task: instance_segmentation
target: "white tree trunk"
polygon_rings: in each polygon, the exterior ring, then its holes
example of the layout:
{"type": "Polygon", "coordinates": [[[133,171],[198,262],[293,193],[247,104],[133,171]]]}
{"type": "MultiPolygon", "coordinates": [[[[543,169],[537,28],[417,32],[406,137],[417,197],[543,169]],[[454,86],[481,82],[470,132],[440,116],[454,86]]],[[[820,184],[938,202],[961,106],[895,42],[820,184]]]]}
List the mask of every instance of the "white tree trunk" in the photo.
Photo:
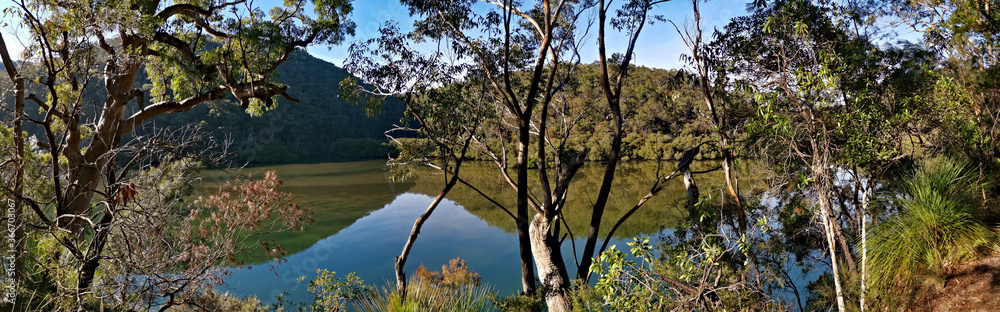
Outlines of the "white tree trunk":
{"type": "MultiPolygon", "coordinates": [[[[832,273],[835,286],[837,304],[839,312],[845,312],[845,306],[839,273],[839,265],[837,260],[835,231],[834,226],[837,226],[832,219],[829,203],[829,199],[826,193],[827,188],[821,186],[818,192],[819,196],[821,217],[825,232],[826,239],[829,247],[832,273]]],[[[827,181],[822,181],[818,183],[824,183],[827,181]]]]}
{"type": "Polygon", "coordinates": [[[545,299],[549,312],[562,312],[571,310],[571,305],[568,295],[569,285],[568,276],[561,255],[557,239],[549,235],[554,219],[547,217],[542,212],[534,216],[529,228],[529,233],[531,241],[531,248],[539,279],[545,291],[545,299]]]}
{"type": "Polygon", "coordinates": [[[866,293],[867,271],[867,217],[868,203],[867,199],[868,193],[868,188],[863,188],[861,200],[862,207],[860,219],[861,223],[861,239],[862,237],[861,246],[862,250],[861,271],[861,282],[860,305],[861,312],[866,311],[866,293]]]}

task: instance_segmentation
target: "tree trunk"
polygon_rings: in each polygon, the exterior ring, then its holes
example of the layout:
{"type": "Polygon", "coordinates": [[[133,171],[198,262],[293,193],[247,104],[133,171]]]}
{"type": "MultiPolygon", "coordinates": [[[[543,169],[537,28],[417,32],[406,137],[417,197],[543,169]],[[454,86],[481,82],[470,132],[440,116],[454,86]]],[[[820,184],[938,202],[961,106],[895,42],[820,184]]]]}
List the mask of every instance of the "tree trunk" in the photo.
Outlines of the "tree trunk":
{"type": "Polygon", "coordinates": [[[867,187],[863,192],[861,198],[862,209],[860,218],[861,226],[861,247],[862,251],[861,270],[861,280],[860,303],[860,308],[861,312],[866,311],[866,293],[867,271],[866,273],[867,265],[867,224],[866,219],[868,207],[867,196],[868,198],[867,187]]]}
{"type": "Polygon", "coordinates": [[[832,209],[830,212],[831,223],[835,225],[835,233],[844,255],[847,265],[849,269],[852,273],[856,273],[856,265],[848,243],[843,231],[833,215],[832,216],[832,209]]]}
{"type": "Polygon", "coordinates": [[[84,216],[90,211],[95,189],[101,184],[102,174],[114,156],[112,150],[118,146],[124,133],[120,133],[126,106],[130,99],[130,94],[139,69],[138,62],[126,62],[119,66],[116,61],[110,61],[105,67],[105,72],[118,74],[109,74],[105,79],[105,88],[108,94],[93,136],[84,155],[79,147],[79,134],[71,134],[64,153],[68,160],[69,176],[66,194],[66,206],[62,211],[58,211],[59,225],[69,230],[76,235],[82,235],[88,222],[76,216],[84,216]]]}
{"type": "Polygon", "coordinates": [[[14,84],[15,94],[15,99],[13,137],[17,162],[13,193],[15,199],[13,203],[14,207],[14,226],[16,246],[14,277],[23,277],[24,269],[24,261],[23,252],[25,248],[22,211],[23,203],[19,198],[23,198],[24,172],[25,162],[23,128],[25,91],[24,80],[17,71],[6,47],[5,41],[0,37],[0,58],[2,58],[6,71],[14,84]]]}
{"type": "Polygon", "coordinates": [[[113,213],[106,211],[97,226],[94,237],[87,251],[87,257],[81,267],[79,273],[77,291],[79,296],[88,291],[89,287],[92,285],[96,272],[100,265],[101,256],[105,247],[111,229],[110,227],[113,220],[113,213]]]}
{"type": "MultiPolygon", "coordinates": [[[[15,104],[14,137],[16,151],[17,163],[14,192],[15,198],[23,198],[25,156],[24,152],[25,148],[22,123],[24,115],[24,79],[19,75],[15,81],[15,104]]],[[[21,200],[14,200],[14,225],[16,248],[14,275],[15,278],[23,277],[25,272],[24,263],[25,240],[23,208],[23,204],[21,200]]]]}
{"type": "Polygon", "coordinates": [[[585,282],[589,282],[589,269],[594,257],[594,253],[599,233],[600,226],[612,186],[617,164],[620,158],[620,153],[622,141],[623,121],[618,102],[618,99],[609,99],[614,125],[612,144],[609,157],[605,170],[602,183],[596,200],[593,207],[588,235],[582,255],[582,258],[577,270],[577,277],[585,282]]]}
{"type": "Polygon", "coordinates": [[[545,299],[549,312],[571,311],[571,303],[569,297],[569,278],[561,254],[560,245],[557,238],[550,235],[554,221],[552,217],[539,213],[534,216],[529,230],[531,241],[531,249],[542,286],[545,290],[545,299]]]}
{"type": "Polygon", "coordinates": [[[831,218],[831,214],[829,197],[827,193],[830,189],[828,178],[824,172],[825,167],[814,166],[813,169],[817,176],[817,184],[816,189],[818,194],[821,217],[825,232],[826,240],[829,248],[831,263],[831,271],[835,287],[837,304],[839,312],[845,312],[845,305],[839,273],[839,265],[837,260],[836,245],[836,236],[834,227],[838,226],[831,218]]]}
{"type": "Polygon", "coordinates": [[[523,292],[528,295],[534,294],[536,290],[536,279],[534,270],[532,266],[533,260],[532,244],[530,236],[530,230],[528,208],[528,170],[527,166],[528,156],[528,146],[530,138],[530,133],[527,121],[523,121],[519,126],[518,133],[518,155],[516,168],[517,180],[517,198],[516,202],[518,239],[519,243],[519,251],[521,266],[521,279],[523,292]]]}
{"type": "Polygon", "coordinates": [[[683,180],[688,196],[686,207],[689,213],[689,218],[693,221],[699,219],[695,207],[700,197],[700,192],[693,178],[693,175],[689,167],[692,162],[699,151],[698,147],[686,149],[683,153],[680,161],[678,164],[678,171],[680,171],[683,176],[683,180]]]}
{"type": "Polygon", "coordinates": [[[442,190],[435,198],[425,211],[415,222],[413,227],[400,255],[395,258],[394,264],[397,287],[397,291],[401,299],[406,299],[406,277],[404,270],[408,255],[420,232],[422,226],[440,203],[458,181],[458,166],[456,166],[455,174],[451,177],[442,190]]]}
{"type": "MultiPolygon", "coordinates": [[[[741,236],[747,234],[747,217],[745,208],[739,196],[739,191],[738,182],[733,175],[731,166],[732,158],[731,152],[728,150],[727,141],[723,135],[722,131],[719,131],[720,139],[719,138],[720,149],[723,156],[722,166],[727,189],[736,204],[738,212],[738,223],[741,236]]],[[[754,267],[756,271],[756,260],[754,267]]]]}

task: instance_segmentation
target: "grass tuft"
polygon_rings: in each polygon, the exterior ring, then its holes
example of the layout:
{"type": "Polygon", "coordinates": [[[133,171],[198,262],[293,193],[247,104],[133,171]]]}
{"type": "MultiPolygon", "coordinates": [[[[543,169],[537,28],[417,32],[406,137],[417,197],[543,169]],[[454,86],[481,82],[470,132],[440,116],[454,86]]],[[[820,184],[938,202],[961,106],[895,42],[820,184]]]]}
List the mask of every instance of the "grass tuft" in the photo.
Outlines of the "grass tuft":
{"type": "Polygon", "coordinates": [[[974,217],[979,213],[980,205],[974,192],[984,185],[977,181],[978,175],[966,164],[945,158],[925,160],[912,178],[905,182],[903,189],[905,193],[898,201],[903,208],[901,213],[879,223],[869,234],[869,260],[874,292],[884,300],[892,300],[900,294],[899,290],[907,290],[911,293],[922,285],[925,280],[943,278],[957,264],[967,261],[995,246],[996,234],[974,217]]]}

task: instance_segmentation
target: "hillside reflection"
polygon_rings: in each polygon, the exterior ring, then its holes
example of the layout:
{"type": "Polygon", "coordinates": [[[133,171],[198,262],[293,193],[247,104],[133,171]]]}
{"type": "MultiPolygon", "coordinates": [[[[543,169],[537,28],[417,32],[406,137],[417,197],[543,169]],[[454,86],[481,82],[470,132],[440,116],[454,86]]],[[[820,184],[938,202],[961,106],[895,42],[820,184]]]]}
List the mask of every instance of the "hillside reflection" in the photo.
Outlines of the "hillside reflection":
{"type": "MultiPolygon", "coordinates": [[[[366,162],[276,166],[245,169],[242,174],[275,170],[284,182],[282,190],[293,194],[300,205],[313,210],[315,222],[303,232],[284,232],[266,238],[284,246],[291,255],[281,263],[260,258],[251,266],[235,270],[222,289],[242,296],[256,295],[265,302],[271,302],[283,291],[289,292],[286,298],[293,301],[309,301],[305,282],[298,282],[299,276],[311,281],[319,267],[338,272],[340,277],[353,272],[370,284],[381,285],[392,278],[392,260],[399,252],[414,222],[440,190],[443,178],[430,169],[420,169],[407,181],[394,182],[381,161],[366,162]]],[[[434,268],[457,256],[468,261],[470,269],[481,274],[484,282],[494,286],[498,293],[506,295],[517,291],[519,286],[519,267],[515,223],[506,213],[471,189],[463,186],[455,188],[425,225],[411,254],[406,270],[410,273],[421,264],[434,268]]],[[[621,246],[635,236],[653,236],[675,226],[685,212],[682,208],[685,192],[680,178],[667,183],[664,190],[629,219],[615,234],[612,243],[621,246]]],[[[648,191],[656,176],[656,163],[623,163],[616,179],[602,227],[604,233],[648,191]]],[[[566,214],[576,245],[582,246],[593,198],[599,186],[601,166],[591,165],[582,169],[571,188],[566,214]]],[[[463,177],[482,191],[512,209],[514,201],[510,187],[501,183],[494,167],[487,163],[467,163],[462,172],[463,177]]],[[[202,194],[215,188],[229,174],[210,170],[195,187],[202,194]]],[[[720,171],[696,176],[704,194],[722,186],[720,171]]],[[[563,246],[566,263],[574,263],[572,245],[567,241],[563,246]]],[[[662,163],[660,175],[670,174],[676,164],[662,163]]],[[[715,163],[697,163],[695,170],[714,168],[715,163]]]]}

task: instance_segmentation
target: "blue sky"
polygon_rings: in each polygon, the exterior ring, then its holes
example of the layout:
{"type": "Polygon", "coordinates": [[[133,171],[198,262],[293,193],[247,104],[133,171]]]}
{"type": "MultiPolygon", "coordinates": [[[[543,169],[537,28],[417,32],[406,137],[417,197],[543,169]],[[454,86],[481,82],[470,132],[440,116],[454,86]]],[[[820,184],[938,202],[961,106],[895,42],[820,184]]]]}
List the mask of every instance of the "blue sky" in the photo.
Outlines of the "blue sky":
{"type": "MultiPolygon", "coordinates": [[[[658,22],[644,28],[637,43],[635,63],[644,66],[660,68],[678,68],[684,64],[678,59],[687,49],[671,24],[658,22]]],[[[404,31],[409,30],[413,20],[409,15],[408,10],[400,5],[398,1],[388,0],[356,0],[354,4],[353,19],[357,25],[356,34],[353,40],[362,40],[378,36],[378,27],[388,20],[396,21],[404,31]]],[[[703,23],[706,35],[710,35],[713,27],[722,27],[733,17],[745,14],[746,1],[734,0],[715,0],[701,4],[703,23]]],[[[684,0],[675,0],[656,7],[653,14],[662,15],[666,18],[672,20],[680,26],[691,16],[691,2],[684,0]]],[[[347,44],[339,47],[328,47],[318,46],[309,48],[309,52],[323,59],[340,65],[346,57],[347,44]]],[[[581,55],[584,64],[597,60],[596,29],[594,29],[586,39],[589,44],[584,45],[581,55]]],[[[623,35],[619,34],[608,40],[608,54],[624,50],[625,43],[623,35]]]]}
{"type": "MultiPolygon", "coordinates": [[[[342,64],[347,55],[347,48],[352,40],[363,40],[377,36],[380,25],[389,20],[397,21],[404,31],[409,30],[413,20],[409,15],[408,10],[399,4],[398,0],[355,0],[353,13],[351,17],[357,25],[355,36],[339,46],[313,46],[308,49],[310,53],[320,58],[338,65],[342,64]]],[[[687,49],[673,27],[668,23],[659,22],[652,25],[647,25],[640,36],[636,50],[635,64],[659,68],[677,68],[684,65],[679,59],[681,53],[686,53],[687,49]]],[[[702,4],[703,27],[708,36],[713,27],[722,27],[730,18],[745,14],[746,1],[734,0],[714,0],[702,4]]],[[[662,15],[681,26],[691,15],[691,2],[684,0],[675,0],[656,7],[653,14],[662,15]]],[[[13,19],[8,15],[3,15],[2,21],[4,25],[0,30],[13,55],[19,55],[22,48],[16,37],[26,39],[23,34],[19,35],[16,29],[11,26],[13,19]]],[[[596,60],[596,30],[592,30],[590,36],[585,39],[592,44],[586,44],[581,52],[582,61],[586,63],[596,60]]],[[[625,43],[621,34],[614,35],[609,33],[608,49],[610,53],[623,51],[625,43]]],[[[276,0],[258,0],[256,4],[266,8],[281,2],[276,0]]],[[[0,7],[6,7],[12,4],[8,2],[0,7]]]]}

